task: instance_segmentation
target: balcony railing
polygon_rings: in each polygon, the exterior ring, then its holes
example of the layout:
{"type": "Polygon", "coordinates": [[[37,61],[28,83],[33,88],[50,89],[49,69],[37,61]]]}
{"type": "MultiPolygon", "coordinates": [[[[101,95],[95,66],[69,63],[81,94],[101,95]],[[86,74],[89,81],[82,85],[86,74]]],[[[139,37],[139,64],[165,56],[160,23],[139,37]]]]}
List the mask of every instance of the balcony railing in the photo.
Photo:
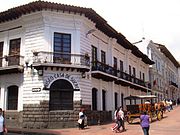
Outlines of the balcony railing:
{"type": "Polygon", "coordinates": [[[117,70],[114,68],[108,65],[98,61],[93,61],[92,64],[92,71],[99,71],[115,76],[117,76],[117,70]]]}
{"type": "Polygon", "coordinates": [[[89,68],[90,64],[90,59],[88,55],[87,54],[83,55],[79,54],[63,53],[53,52],[47,52],[42,51],[38,52],[34,52],[33,55],[33,63],[44,63],[55,64],[59,64],[74,65],[74,66],[78,65],[83,66],[88,66],[89,68]]]}
{"type": "Polygon", "coordinates": [[[175,82],[171,81],[170,80],[169,84],[174,86],[175,87],[179,88],[178,87],[178,86],[175,82]]]}
{"type": "Polygon", "coordinates": [[[146,87],[146,85],[144,81],[135,77],[124,72],[119,70],[117,70],[117,77],[118,77],[124,80],[135,83],[136,84],[140,85],[144,87],[146,87]]]}
{"type": "Polygon", "coordinates": [[[142,80],[128,74],[122,71],[118,70],[117,69],[113,67],[98,61],[93,61],[92,64],[92,71],[100,71],[107,74],[112,75],[126,81],[131,82],[138,85],[145,87],[149,87],[148,88],[150,87],[145,85],[147,84],[142,80]]]}
{"type": "Polygon", "coordinates": [[[10,55],[2,57],[0,57],[0,67],[5,67],[18,65],[19,67],[21,64],[21,67],[24,63],[24,56],[18,55],[20,54],[16,54],[14,55],[10,55]]]}

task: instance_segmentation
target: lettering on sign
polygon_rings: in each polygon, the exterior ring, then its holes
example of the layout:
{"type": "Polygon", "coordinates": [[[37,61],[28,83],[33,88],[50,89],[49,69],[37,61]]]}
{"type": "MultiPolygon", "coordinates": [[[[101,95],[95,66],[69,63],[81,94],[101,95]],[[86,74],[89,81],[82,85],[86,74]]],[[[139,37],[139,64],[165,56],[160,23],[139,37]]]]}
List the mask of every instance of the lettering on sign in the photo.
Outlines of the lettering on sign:
{"type": "Polygon", "coordinates": [[[73,84],[75,90],[76,89],[80,89],[78,83],[74,77],[68,74],[64,73],[56,73],[52,75],[47,78],[44,82],[44,84],[45,88],[49,88],[52,82],[53,82],[59,79],[65,79],[69,81],[73,84]]]}

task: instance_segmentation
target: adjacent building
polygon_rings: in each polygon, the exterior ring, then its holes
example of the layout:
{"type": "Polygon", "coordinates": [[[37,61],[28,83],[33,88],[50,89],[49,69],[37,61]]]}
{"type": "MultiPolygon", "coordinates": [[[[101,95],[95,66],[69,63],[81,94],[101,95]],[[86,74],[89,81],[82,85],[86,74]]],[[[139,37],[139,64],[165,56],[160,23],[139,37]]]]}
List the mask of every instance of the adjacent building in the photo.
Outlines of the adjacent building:
{"type": "Polygon", "coordinates": [[[158,100],[169,99],[177,100],[178,99],[180,95],[179,94],[179,71],[178,71],[180,66],[179,64],[174,57],[165,46],[157,43],[155,43],[152,41],[150,41],[147,47],[147,54],[151,60],[155,62],[155,64],[150,67],[150,77],[152,89],[153,94],[155,94],[158,98],[158,100]]]}
{"type": "Polygon", "coordinates": [[[40,1],[36,1],[28,4],[16,7],[0,13],[0,105],[5,111],[6,123],[11,127],[36,128],[60,128],[76,126],[80,108],[84,107],[87,115],[89,124],[97,124],[111,120],[113,111],[119,106],[125,106],[124,97],[131,95],[143,95],[151,93],[151,89],[147,85],[149,81],[149,66],[155,63],[141,52],[137,47],[133,45],[121,34],[114,29],[99,15],[92,9],[53,3],[40,1]]]}

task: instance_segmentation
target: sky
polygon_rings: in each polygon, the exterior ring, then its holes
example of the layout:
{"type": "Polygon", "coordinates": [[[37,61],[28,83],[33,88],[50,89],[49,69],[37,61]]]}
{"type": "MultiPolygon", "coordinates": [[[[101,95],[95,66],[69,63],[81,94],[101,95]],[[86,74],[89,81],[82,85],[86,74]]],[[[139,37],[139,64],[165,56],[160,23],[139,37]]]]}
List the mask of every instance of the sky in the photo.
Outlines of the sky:
{"type": "MultiPolygon", "coordinates": [[[[156,43],[158,43],[166,46],[166,47],[171,53],[177,61],[180,61],[180,16],[180,0],[46,0],[46,1],[83,7],[91,8],[102,17],[106,20],[108,24],[112,26],[114,29],[122,34],[132,43],[136,42],[140,40],[144,37],[146,38],[142,42],[135,45],[144,53],[146,53],[146,49],[147,43],[151,40],[156,43]]],[[[1,0],[0,8],[0,12],[4,11],[11,8],[25,4],[36,0],[1,0]]]]}

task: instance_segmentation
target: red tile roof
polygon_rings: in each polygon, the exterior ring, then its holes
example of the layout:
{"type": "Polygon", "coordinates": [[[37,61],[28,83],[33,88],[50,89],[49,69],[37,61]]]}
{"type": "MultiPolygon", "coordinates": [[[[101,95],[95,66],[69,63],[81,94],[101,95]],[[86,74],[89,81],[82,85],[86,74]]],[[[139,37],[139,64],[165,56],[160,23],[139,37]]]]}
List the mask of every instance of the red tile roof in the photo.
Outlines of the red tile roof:
{"type": "Polygon", "coordinates": [[[13,20],[19,18],[23,15],[28,14],[39,11],[46,10],[60,11],[72,13],[77,14],[77,13],[81,15],[84,14],[85,16],[86,17],[96,24],[96,28],[98,29],[108,36],[114,38],[116,38],[118,43],[125,48],[128,49],[132,50],[132,53],[136,56],[142,58],[142,61],[147,64],[154,64],[154,62],[152,61],[144,54],[137,48],[133,45],[120,33],[119,33],[106,22],[108,21],[105,20],[92,9],[90,8],[86,8],[75,6],[61,4],[49,2],[41,1],[36,1],[28,4],[16,7],[0,13],[0,23],[2,23],[13,20]]]}

